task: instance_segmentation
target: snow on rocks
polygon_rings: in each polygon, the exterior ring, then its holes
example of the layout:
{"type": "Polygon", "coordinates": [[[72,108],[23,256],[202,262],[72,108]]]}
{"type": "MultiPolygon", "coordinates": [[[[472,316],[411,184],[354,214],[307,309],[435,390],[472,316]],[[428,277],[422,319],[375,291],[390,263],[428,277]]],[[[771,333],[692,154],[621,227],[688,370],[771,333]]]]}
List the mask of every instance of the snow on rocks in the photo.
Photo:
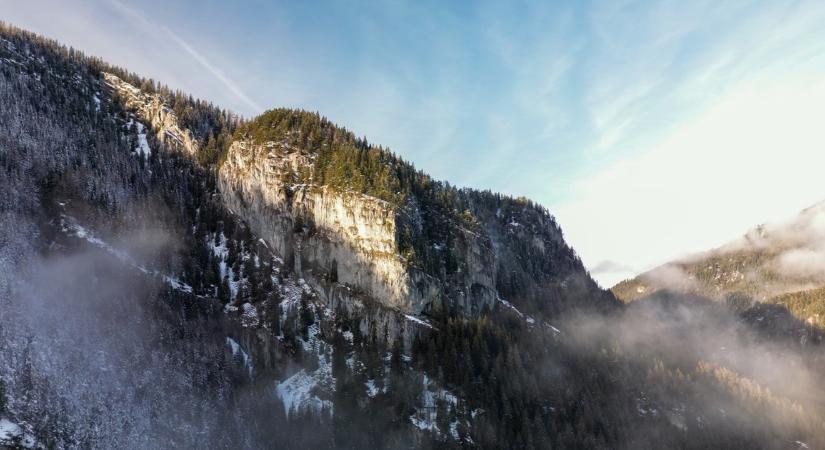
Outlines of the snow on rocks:
{"type": "Polygon", "coordinates": [[[452,393],[445,389],[437,387],[429,377],[424,374],[423,381],[423,389],[421,397],[421,404],[409,418],[412,424],[421,430],[439,433],[441,432],[437,425],[437,401],[444,401],[448,406],[457,407],[458,403],[458,398],[452,393]]]}
{"type": "Polygon", "coordinates": [[[534,325],[536,321],[533,317],[524,314],[520,311],[511,303],[497,295],[497,301],[515,313],[518,317],[522,319],[529,325],[534,325]]]}
{"type": "Polygon", "coordinates": [[[254,368],[251,358],[236,341],[229,337],[226,337],[226,342],[233,356],[239,358],[243,364],[245,368],[247,368],[249,376],[252,377],[254,368]]]}
{"type": "Polygon", "coordinates": [[[25,431],[21,426],[7,419],[0,419],[0,446],[4,447],[8,446],[12,448],[23,448],[27,449],[36,448],[41,448],[33,436],[25,431]]]}
{"type": "Polygon", "coordinates": [[[416,323],[418,325],[424,326],[431,329],[434,329],[433,325],[432,325],[428,322],[418,317],[412,315],[406,314],[404,314],[405,319],[412,322],[416,323]]]}
{"type": "Polygon", "coordinates": [[[146,93],[113,74],[104,72],[105,83],[113,90],[119,93],[124,99],[127,107],[134,111],[140,119],[149,124],[155,132],[157,137],[162,143],[180,150],[189,155],[195,155],[199,148],[199,144],[190,130],[180,126],[177,116],[163,101],[159,95],[146,93]]]}
{"type": "Polygon", "coordinates": [[[260,321],[258,313],[256,308],[253,304],[249,303],[245,303],[241,305],[242,310],[241,319],[241,325],[245,327],[255,327],[259,325],[260,321]]]}
{"type": "Polygon", "coordinates": [[[458,432],[458,427],[459,423],[458,420],[453,420],[449,425],[449,430],[451,437],[455,440],[459,440],[460,436],[458,432]]]}
{"type": "Polygon", "coordinates": [[[138,152],[145,158],[151,155],[151,149],[149,146],[146,134],[146,129],[144,125],[140,122],[136,122],[137,129],[138,133],[137,135],[138,139],[138,152]]]}
{"type": "Polygon", "coordinates": [[[11,439],[19,436],[22,434],[22,430],[17,424],[10,421],[6,419],[0,419],[0,442],[7,443],[11,441],[11,439]]]}
{"type": "MultiPolygon", "coordinates": [[[[331,356],[331,348],[321,340],[320,316],[329,314],[329,309],[320,310],[313,302],[308,303],[314,317],[314,323],[308,327],[305,338],[299,338],[303,353],[309,357],[317,357],[318,367],[313,371],[304,368],[293,374],[276,385],[275,392],[284,404],[285,414],[289,415],[298,412],[310,412],[314,414],[333,414],[333,404],[331,400],[331,394],[335,391],[336,381],[332,374],[331,356]]],[[[301,298],[303,294],[312,295],[312,290],[303,279],[290,278],[284,285],[284,298],[281,303],[282,307],[282,320],[285,320],[289,310],[300,307],[301,298]]]]}
{"type": "Polygon", "coordinates": [[[319,353],[320,340],[317,336],[318,329],[317,324],[310,327],[307,341],[303,341],[305,351],[311,355],[318,354],[318,368],[311,372],[306,369],[302,369],[284,380],[278,383],[275,389],[276,394],[283,403],[286,415],[301,412],[310,412],[316,414],[326,413],[332,416],[333,412],[333,404],[330,399],[322,398],[323,393],[331,393],[335,391],[335,379],[332,375],[330,356],[325,353],[319,353]]]}
{"type": "MultiPolygon", "coordinates": [[[[525,321],[529,326],[533,326],[536,324],[536,320],[534,317],[524,314],[515,307],[514,305],[500,297],[497,297],[497,301],[507,308],[514,312],[517,316],[525,321]]],[[[543,322],[542,325],[546,328],[550,330],[556,335],[561,334],[561,330],[550,324],[546,322],[543,322]]]]}
{"type": "Polygon", "coordinates": [[[276,394],[283,403],[286,415],[309,411],[318,414],[326,412],[331,415],[333,412],[333,404],[331,400],[322,399],[315,395],[313,393],[317,385],[323,382],[323,374],[319,374],[320,368],[314,372],[310,373],[303,369],[281,382],[276,387],[276,394]]]}
{"type": "Polygon", "coordinates": [[[500,297],[497,297],[497,300],[503,305],[514,312],[520,317],[524,317],[524,315],[512,304],[506,300],[500,297]]]}
{"type": "Polygon", "coordinates": [[[377,394],[381,392],[381,391],[378,387],[373,379],[370,379],[365,382],[365,384],[367,391],[366,390],[367,395],[371,398],[375,397],[377,394]]]}
{"type": "Polygon", "coordinates": [[[550,324],[545,322],[544,325],[551,330],[556,334],[561,334],[561,331],[557,328],[554,326],[550,324]]]}

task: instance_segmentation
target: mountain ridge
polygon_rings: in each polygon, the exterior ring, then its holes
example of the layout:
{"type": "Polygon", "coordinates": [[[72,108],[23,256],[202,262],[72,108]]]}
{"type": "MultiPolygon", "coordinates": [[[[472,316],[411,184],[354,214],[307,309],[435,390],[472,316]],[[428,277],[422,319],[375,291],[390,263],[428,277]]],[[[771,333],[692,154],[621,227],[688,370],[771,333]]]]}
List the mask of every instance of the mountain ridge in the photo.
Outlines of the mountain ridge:
{"type": "MultiPolygon", "coordinates": [[[[531,202],[467,189],[458,190],[445,183],[432,181],[427,175],[380,147],[374,147],[317,114],[280,108],[240,123],[226,149],[219,150],[216,166],[222,196],[232,210],[242,211],[257,233],[264,236],[285,259],[295,265],[302,274],[301,255],[316,274],[307,276],[323,292],[329,291],[331,277],[415,315],[441,308],[472,315],[494,308],[500,296],[532,313],[548,306],[539,296],[548,293],[548,285],[529,287],[538,279],[555,285],[556,298],[563,297],[567,277],[578,277],[581,288],[595,293],[598,289],[589,278],[580,259],[564,241],[561,231],[550,213],[531,202]],[[532,237],[523,236],[514,217],[533,210],[532,237]],[[351,205],[370,205],[368,216],[384,215],[376,225],[347,209],[351,205]],[[534,257],[502,259],[502,253],[515,244],[534,257]],[[373,238],[361,233],[380,235],[383,228],[386,232],[379,247],[363,246],[373,238]],[[342,215],[328,217],[328,208],[311,206],[317,204],[336,205],[342,215]],[[498,229],[506,222],[508,228],[503,232],[498,229]],[[323,233],[314,233],[316,224],[323,233]],[[369,198],[385,202],[382,206],[369,198]],[[499,273],[509,274],[502,280],[499,273]]],[[[188,131],[182,132],[174,116],[161,100],[108,73],[103,76],[126,101],[126,106],[152,124],[161,143],[168,140],[196,159],[201,146],[188,131]]]]}

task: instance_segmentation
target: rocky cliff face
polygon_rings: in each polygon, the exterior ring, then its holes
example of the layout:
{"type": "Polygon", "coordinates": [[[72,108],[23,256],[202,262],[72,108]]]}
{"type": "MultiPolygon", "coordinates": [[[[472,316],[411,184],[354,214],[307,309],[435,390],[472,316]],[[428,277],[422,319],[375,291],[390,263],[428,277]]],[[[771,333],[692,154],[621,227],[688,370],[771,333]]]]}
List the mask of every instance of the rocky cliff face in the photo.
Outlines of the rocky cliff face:
{"type": "Polygon", "coordinates": [[[110,73],[103,73],[105,82],[124,103],[127,108],[136,112],[139,118],[147,122],[151,129],[155,131],[157,139],[168,147],[191,156],[197,154],[199,147],[198,143],[190,131],[181,127],[175,114],[162,100],[159,95],[146,93],[129,83],[110,73]]]}
{"type": "Polygon", "coordinates": [[[339,192],[328,187],[294,183],[298,173],[312,165],[313,155],[284,143],[270,142],[260,145],[245,141],[232,143],[228,156],[219,173],[219,186],[225,203],[230,209],[244,218],[258,235],[263,237],[300,274],[328,293],[333,282],[343,284],[387,305],[415,314],[425,311],[440,293],[435,280],[420,272],[408,270],[397,250],[397,212],[387,202],[368,196],[350,192],[339,192]]]}

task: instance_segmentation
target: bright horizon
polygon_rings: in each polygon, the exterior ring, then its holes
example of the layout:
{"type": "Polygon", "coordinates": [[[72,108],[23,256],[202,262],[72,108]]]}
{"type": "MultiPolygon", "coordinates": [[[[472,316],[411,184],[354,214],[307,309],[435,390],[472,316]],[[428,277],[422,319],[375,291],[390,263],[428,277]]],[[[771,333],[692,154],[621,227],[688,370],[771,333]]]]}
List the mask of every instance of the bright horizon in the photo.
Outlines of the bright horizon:
{"type": "Polygon", "coordinates": [[[41,34],[250,117],[272,107],[283,106],[315,110],[377,144],[384,145],[432,175],[455,184],[527,196],[543,204],[558,218],[567,239],[604,287],[685,253],[708,249],[738,237],[754,225],[787,217],[825,198],[825,187],[820,180],[825,158],[825,4],[818,2],[659,2],[598,4],[527,2],[514,8],[493,3],[444,5],[439,2],[302,5],[283,2],[141,2],[145,7],[118,0],[83,0],[71,3],[54,0],[0,0],[0,20],[41,34]]]}

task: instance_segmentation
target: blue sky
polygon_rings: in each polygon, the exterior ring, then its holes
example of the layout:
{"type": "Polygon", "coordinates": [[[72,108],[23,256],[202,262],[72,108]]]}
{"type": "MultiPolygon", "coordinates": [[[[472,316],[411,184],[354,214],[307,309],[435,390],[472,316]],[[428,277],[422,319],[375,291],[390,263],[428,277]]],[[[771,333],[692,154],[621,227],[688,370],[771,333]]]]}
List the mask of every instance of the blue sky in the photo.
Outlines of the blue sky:
{"type": "Polygon", "coordinates": [[[798,1],[752,2],[725,1],[571,2],[530,1],[502,2],[387,1],[357,2],[50,0],[0,0],[0,19],[46,35],[249,116],[278,105],[318,111],[372,141],[388,147],[435,176],[457,184],[528,196],[546,205],[559,219],[567,236],[604,285],[676,256],[721,244],[760,222],[781,218],[825,197],[818,167],[825,167],[822,124],[825,115],[825,3],[798,1]]]}

